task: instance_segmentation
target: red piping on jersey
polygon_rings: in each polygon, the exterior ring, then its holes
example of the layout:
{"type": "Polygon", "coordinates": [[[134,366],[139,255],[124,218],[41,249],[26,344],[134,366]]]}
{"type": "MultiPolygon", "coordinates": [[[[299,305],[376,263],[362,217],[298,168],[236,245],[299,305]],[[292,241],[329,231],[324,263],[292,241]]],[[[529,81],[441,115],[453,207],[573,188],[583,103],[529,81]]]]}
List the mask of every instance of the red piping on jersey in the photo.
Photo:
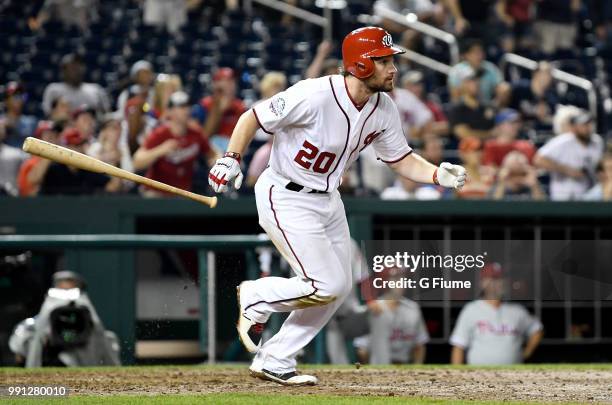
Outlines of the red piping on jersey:
{"type": "Polygon", "coordinates": [[[268,134],[273,135],[274,133],[269,131],[264,128],[260,121],[254,108],[252,108],[253,113],[259,126],[262,130],[268,134]]]}
{"type": "Polygon", "coordinates": [[[244,310],[245,311],[249,308],[255,305],[262,303],[274,304],[277,303],[297,300],[311,296],[318,292],[318,288],[316,288],[314,284],[314,280],[309,277],[308,276],[302,264],[289,241],[284,231],[281,226],[274,208],[272,198],[272,191],[275,185],[271,185],[269,191],[269,199],[270,205],[276,224],[278,228],[281,232],[284,238],[292,253],[299,265],[304,275],[304,277],[310,281],[314,291],[309,294],[293,298],[284,299],[273,301],[269,301],[261,300],[247,306],[244,310]]]}
{"type": "Polygon", "coordinates": [[[358,105],[354,100],[351,95],[348,89],[348,87],[346,81],[346,77],[344,77],[344,83],[347,95],[352,103],[358,111],[361,111],[365,105],[366,105],[369,100],[369,99],[365,101],[362,105],[358,105]]]}
{"type": "Polygon", "coordinates": [[[412,150],[411,150],[399,158],[392,161],[386,161],[382,159],[378,159],[385,163],[390,164],[396,163],[400,161],[409,155],[414,151],[412,150]]]}
{"type": "Polygon", "coordinates": [[[351,152],[349,155],[349,159],[350,159],[353,153],[359,148],[363,131],[368,120],[377,108],[378,105],[380,100],[380,95],[378,92],[377,97],[377,99],[375,105],[373,109],[370,113],[366,118],[363,124],[359,134],[359,138],[357,143],[355,147],[351,152]]]}
{"type": "Polygon", "coordinates": [[[347,123],[346,141],[342,152],[334,168],[328,175],[326,181],[326,187],[325,191],[328,192],[329,184],[329,178],[335,171],[338,167],[345,153],[348,146],[349,139],[350,133],[350,129],[351,127],[349,117],[340,104],[336,95],[332,80],[332,76],[330,76],[329,79],[331,89],[336,103],[342,112],[346,119],[347,123]]]}

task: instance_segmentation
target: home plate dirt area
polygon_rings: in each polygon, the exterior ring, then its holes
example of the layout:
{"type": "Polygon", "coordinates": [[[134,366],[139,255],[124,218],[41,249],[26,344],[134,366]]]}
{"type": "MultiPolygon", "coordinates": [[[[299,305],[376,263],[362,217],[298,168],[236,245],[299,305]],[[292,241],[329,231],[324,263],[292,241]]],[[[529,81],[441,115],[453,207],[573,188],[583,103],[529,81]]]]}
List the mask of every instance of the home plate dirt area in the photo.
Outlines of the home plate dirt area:
{"type": "Polygon", "coordinates": [[[12,368],[1,370],[2,380],[11,385],[64,385],[69,388],[71,396],[87,395],[92,396],[178,394],[213,394],[245,393],[265,396],[277,394],[350,396],[367,397],[398,397],[429,398],[443,400],[483,400],[555,403],[560,402],[591,403],[612,403],[612,367],[605,365],[529,365],[504,368],[482,368],[439,366],[394,366],[388,367],[360,366],[309,366],[302,368],[303,372],[316,375],[320,381],[319,385],[312,387],[285,387],[250,377],[246,365],[217,365],[213,366],[172,366],[66,369],[47,369],[29,370],[12,368]]]}

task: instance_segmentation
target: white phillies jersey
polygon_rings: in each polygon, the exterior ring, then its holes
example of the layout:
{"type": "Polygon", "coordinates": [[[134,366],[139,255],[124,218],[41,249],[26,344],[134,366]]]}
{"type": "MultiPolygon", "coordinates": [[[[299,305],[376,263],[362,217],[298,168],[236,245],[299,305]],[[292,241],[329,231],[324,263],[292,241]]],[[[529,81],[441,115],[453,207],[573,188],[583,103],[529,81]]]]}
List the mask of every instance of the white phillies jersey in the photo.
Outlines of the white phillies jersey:
{"type": "Polygon", "coordinates": [[[354,104],[348,92],[344,77],[340,75],[334,75],[300,81],[286,90],[255,106],[253,111],[261,128],[266,132],[274,135],[273,145],[269,165],[278,174],[300,185],[317,190],[329,192],[338,188],[343,171],[356,160],[360,151],[372,144],[379,158],[386,163],[392,163],[400,160],[412,152],[403,133],[399,114],[396,105],[386,93],[374,94],[360,109],[354,104]]]}
{"type": "Polygon", "coordinates": [[[377,301],[382,306],[382,311],[379,315],[370,314],[370,364],[407,363],[411,361],[412,351],[416,345],[425,345],[429,340],[429,335],[419,306],[416,302],[406,298],[401,298],[397,307],[393,311],[389,308],[387,300],[383,297],[377,301]]]}
{"type": "Polygon", "coordinates": [[[522,348],[525,338],[542,329],[542,324],[535,318],[521,305],[502,302],[501,306],[497,308],[483,300],[477,300],[467,304],[461,311],[450,339],[452,345],[467,348],[467,364],[485,364],[494,365],[522,363],[522,348]]]}

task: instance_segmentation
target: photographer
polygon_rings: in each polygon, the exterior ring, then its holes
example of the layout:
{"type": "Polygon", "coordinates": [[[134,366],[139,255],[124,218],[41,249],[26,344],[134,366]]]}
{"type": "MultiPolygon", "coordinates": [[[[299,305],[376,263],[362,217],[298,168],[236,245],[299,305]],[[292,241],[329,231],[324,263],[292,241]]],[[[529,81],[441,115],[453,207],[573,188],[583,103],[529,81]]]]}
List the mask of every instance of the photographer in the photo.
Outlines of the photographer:
{"type": "Polygon", "coordinates": [[[18,324],[9,340],[9,347],[16,357],[17,363],[23,364],[27,367],[54,366],[79,366],[120,365],[118,339],[114,333],[105,329],[85,290],[85,281],[77,274],[70,271],[61,271],[53,274],[53,286],[49,290],[38,315],[27,319],[18,324]]]}

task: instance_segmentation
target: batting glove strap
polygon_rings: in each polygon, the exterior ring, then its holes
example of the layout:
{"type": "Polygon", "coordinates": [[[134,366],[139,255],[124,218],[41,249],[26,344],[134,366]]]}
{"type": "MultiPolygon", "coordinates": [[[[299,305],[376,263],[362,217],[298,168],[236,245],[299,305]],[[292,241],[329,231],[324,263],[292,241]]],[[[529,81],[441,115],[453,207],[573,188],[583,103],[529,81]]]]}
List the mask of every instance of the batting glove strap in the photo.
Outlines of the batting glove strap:
{"type": "Polygon", "coordinates": [[[209,184],[215,192],[222,193],[228,189],[228,183],[234,181],[234,186],[237,190],[241,187],[243,176],[240,167],[239,161],[233,157],[224,157],[217,160],[215,164],[209,173],[208,180],[209,184]]]}
{"type": "Polygon", "coordinates": [[[240,153],[235,152],[231,152],[227,151],[229,152],[225,152],[224,157],[228,157],[232,158],[236,160],[240,163],[241,161],[241,157],[240,153]]]}
{"type": "Polygon", "coordinates": [[[446,162],[443,162],[439,167],[434,173],[434,183],[435,183],[447,188],[460,189],[464,186],[466,179],[466,172],[464,167],[446,162]]]}

